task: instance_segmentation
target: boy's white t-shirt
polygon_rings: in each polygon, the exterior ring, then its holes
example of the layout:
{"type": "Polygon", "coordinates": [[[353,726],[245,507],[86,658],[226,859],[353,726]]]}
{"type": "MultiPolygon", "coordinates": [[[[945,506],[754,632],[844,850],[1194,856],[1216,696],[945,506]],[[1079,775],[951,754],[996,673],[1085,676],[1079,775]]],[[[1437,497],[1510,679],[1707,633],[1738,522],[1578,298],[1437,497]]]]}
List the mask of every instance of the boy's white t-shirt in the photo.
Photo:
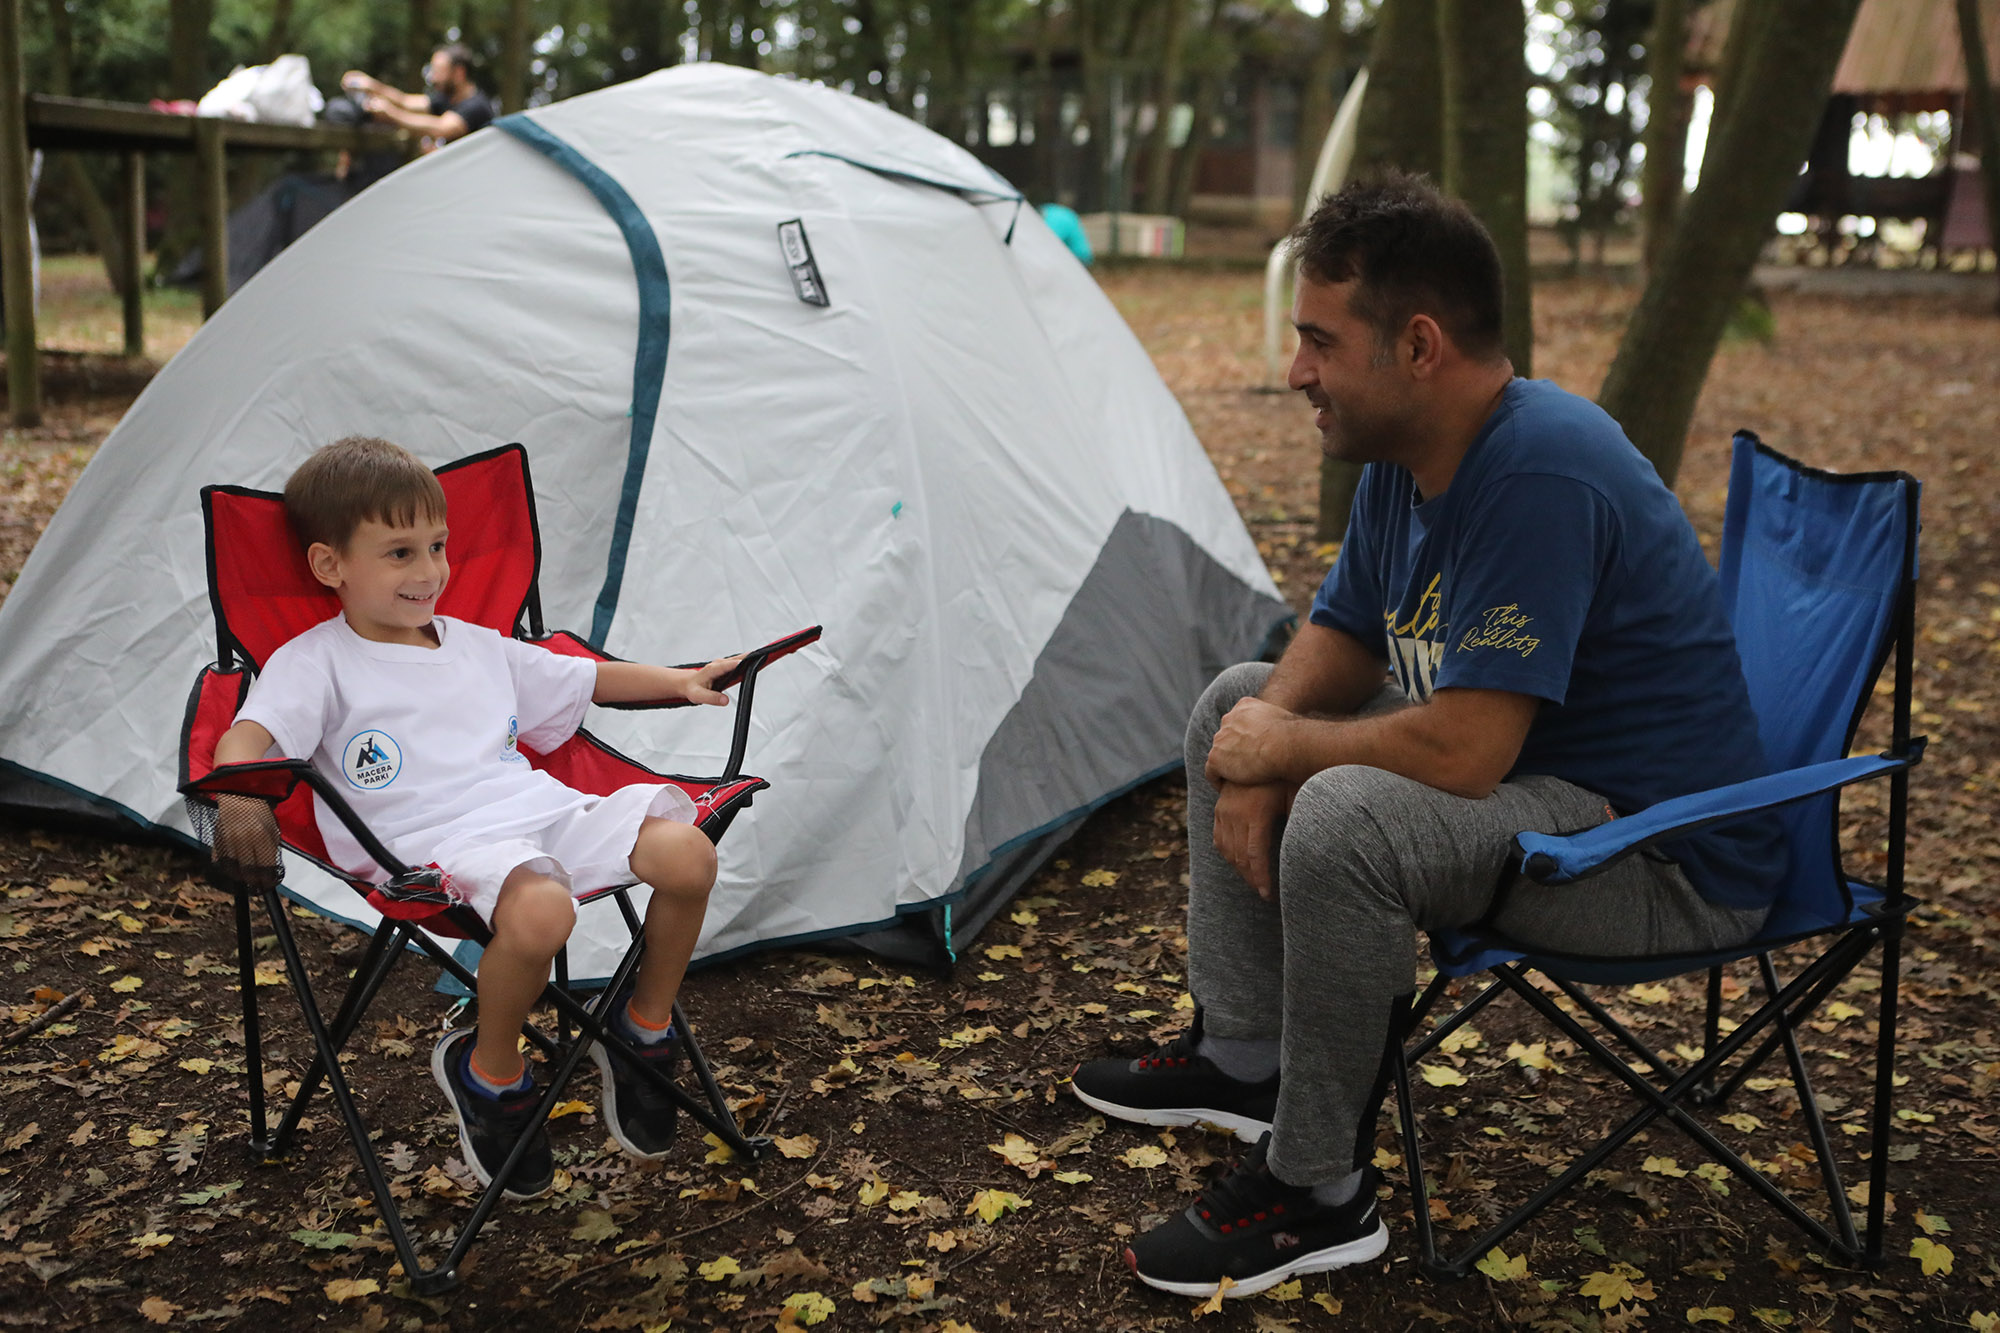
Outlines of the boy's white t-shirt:
{"type": "MultiPolygon", "coordinates": [[[[275,650],[236,717],[265,726],[282,755],[308,758],[334,781],[361,819],[397,857],[415,865],[429,864],[434,846],[447,836],[469,832],[498,839],[532,832],[594,799],[529,766],[520,744],[544,754],[576,733],[595,688],[597,664],[520,642],[479,625],[441,616],[432,621],[441,641],[435,648],[364,640],[338,614],[275,650]]],[[[333,863],[352,873],[369,873],[375,863],[321,801],[317,821],[333,863]]]]}

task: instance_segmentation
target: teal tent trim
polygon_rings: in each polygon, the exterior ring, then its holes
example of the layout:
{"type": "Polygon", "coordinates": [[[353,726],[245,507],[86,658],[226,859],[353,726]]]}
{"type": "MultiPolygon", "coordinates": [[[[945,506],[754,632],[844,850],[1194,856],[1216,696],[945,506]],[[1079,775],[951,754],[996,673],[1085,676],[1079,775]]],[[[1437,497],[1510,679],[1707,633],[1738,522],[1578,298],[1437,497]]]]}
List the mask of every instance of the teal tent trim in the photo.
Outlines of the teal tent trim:
{"type": "Polygon", "coordinates": [[[1002,188],[975,182],[957,180],[916,170],[903,166],[872,161],[826,150],[806,149],[787,153],[787,158],[818,157],[839,162],[886,177],[942,190],[959,196],[974,204],[1013,202],[1018,205],[1024,201],[1024,196],[1001,181],[1002,188]]]}
{"type": "Polygon", "coordinates": [[[602,652],[618,605],[636,517],[636,510],[659,406],[670,341],[670,283],[663,255],[651,226],[634,201],[614,179],[562,139],[519,112],[493,121],[494,126],[544,155],[575,177],[600,203],[618,227],[630,253],[639,295],[638,335],[633,378],[628,453],[603,584],[595,604],[589,643],[602,652]]]}

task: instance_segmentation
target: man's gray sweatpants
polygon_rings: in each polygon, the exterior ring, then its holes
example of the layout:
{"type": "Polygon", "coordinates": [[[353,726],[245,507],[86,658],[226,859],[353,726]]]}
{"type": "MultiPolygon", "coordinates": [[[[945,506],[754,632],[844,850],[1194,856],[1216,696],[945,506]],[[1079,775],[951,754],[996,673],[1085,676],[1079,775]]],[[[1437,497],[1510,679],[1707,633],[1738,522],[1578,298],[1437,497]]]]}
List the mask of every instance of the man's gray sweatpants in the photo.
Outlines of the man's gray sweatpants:
{"type": "MultiPolygon", "coordinates": [[[[1206,756],[1222,718],[1236,702],[1261,690],[1271,666],[1251,662],[1228,669],[1208,688],[1190,720],[1186,748],[1190,852],[1189,975],[1207,1035],[1280,1041],[1281,1081],[1269,1161],[1278,1177],[1299,1186],[1339,1181],[1371,1157],[1381,1066],[1395,1008],[1414,990],[1417,931],[1471,925],[1492,912],[1514,833],[1571,832],[1602,823],[1610,816],[1604,799],[1558,778],[1531,776],[1508,781],[1482,801],[1458,797],[1379,769],[1351,765],[1322,771],[1301,787],[1283,831],[1275,905],[1260,898],[1213,847],[1215,791],[1204,776],[1206,756]]],[[[1673,862],[1642,853],[1578,884],[1551,888],[1514,876],[1493,926],[1524,944],[1575,954],[1623,955],[1729,946],[1753,936],[1764,914],[1708,905],[1673,862]]],[[[1392,685],[1364,713],[1404,702],[1392,685]]]]}

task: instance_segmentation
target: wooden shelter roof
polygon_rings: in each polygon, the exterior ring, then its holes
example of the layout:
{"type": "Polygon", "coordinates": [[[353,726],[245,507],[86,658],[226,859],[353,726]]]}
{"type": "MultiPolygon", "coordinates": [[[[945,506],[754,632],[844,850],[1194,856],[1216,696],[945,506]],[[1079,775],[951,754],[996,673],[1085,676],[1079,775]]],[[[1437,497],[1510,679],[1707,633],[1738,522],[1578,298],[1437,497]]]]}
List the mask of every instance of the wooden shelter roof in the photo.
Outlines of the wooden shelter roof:
{"type": "MultiPolygon", "coordinates": [[[[1966,76],[1954,0],[1863,0],[1833,82],[1832,92],[1867,96],[1884,94],[1954,96],[1965,92],[1966,76]]],[[[1713,0],[1690,18],[1689,70],[1711,75],[1721,64],[1729,26],[1740,0],[1713,0]]],[[[1978,0],[1989,68],[2000,69],[2000,0],[1978,0]]]]}

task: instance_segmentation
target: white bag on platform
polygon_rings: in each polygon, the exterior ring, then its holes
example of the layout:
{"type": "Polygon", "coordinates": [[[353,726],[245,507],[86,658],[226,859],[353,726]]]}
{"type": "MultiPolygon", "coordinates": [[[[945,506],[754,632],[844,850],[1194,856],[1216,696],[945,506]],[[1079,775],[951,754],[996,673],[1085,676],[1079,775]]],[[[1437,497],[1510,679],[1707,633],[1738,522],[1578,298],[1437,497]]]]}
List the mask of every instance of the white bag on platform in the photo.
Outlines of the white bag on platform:
{"type": "Polygon", "coordinates": [[[312,126],[325,101],[312,82],[308,59],[301,54],[281,55],[268,65],[241,66],[202,97],[197,104],[197,114],[262,123],[312,126]]]}

